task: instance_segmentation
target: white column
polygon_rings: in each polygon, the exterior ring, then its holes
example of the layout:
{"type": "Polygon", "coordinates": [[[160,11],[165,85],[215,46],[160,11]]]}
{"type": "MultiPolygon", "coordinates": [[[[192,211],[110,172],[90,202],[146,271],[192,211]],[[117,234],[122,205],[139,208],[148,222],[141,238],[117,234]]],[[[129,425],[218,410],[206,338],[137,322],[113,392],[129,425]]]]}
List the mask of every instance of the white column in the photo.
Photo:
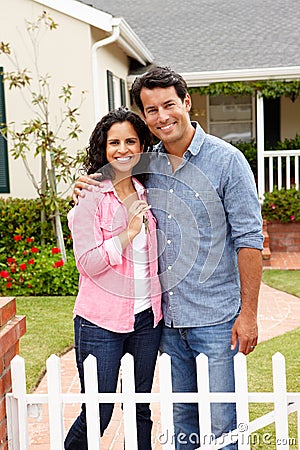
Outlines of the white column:
{"type": "Polygon", "coordinates": [[[265,190],[265,182],[264,159],[264,110],[263,97],[258,90],[256,98],[257,120],[257,156],[258,178],[257,182],[258,184],[258,197],[262,203],[265,190]]]}

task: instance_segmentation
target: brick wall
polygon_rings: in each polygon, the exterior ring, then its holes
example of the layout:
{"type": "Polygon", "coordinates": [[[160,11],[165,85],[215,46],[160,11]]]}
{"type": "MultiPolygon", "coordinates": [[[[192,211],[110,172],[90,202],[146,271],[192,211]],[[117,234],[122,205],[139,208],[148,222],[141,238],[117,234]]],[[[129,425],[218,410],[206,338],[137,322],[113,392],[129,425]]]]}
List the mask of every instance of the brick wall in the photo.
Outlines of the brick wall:
{"type": "Polygon", "coordinates": [[[7,433],[6,412],[5,397],[6,393],[10,392],[11,388],[11,380],[10,363],[14,356],[19,353],[19,344],[20,338],[26,333],[26,320],[25,316],[16,316],[16,299],[9,297],[0,297],[0,450],[8,450],[7,433]]]}

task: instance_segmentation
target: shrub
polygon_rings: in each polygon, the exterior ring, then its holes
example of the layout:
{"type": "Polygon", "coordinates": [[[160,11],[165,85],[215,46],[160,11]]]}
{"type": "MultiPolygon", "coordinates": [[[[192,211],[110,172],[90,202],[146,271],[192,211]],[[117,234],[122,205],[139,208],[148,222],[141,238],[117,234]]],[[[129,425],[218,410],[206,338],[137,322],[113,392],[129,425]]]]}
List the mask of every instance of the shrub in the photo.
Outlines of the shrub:
{"type": "Polygon", "coordinates": [[[70,251],[65,265],[59,248],[48,245],[42,250],[36,246],[34,237],[23,238],[20,234],[13,235],[13,250],[8,250],[6,254],[6,259],[5,263],[0,263],[0,296],[26,296],[49,295],[53,296],[76,295],[78,287],[78,274],[73,254],[74,253],[70,251]]]}
{"type": "Polygon", "coordinates": [[[279,221],[283,223],[294,222],[300,222],[300,191],[294,187],[290,189],[275,189],[271,192],[265,193],[264,197],[264,201],[262,207],[262,212],[263,218],[269,221],[279,221]]]}
{"type": "MultiPolygon", "coordinates": [[[[47,218],[47,222],[42,230],[41,225],[40,216],[42,204],[40,199],[30,199],[8,198],[6,199],[0,198],[0,262],[5,262],[7,253],[14,251],[14,243],[13,236],[17,235],[33,237],[36,246],[41,246],[41,238],[42,234],[47,244],[54,246],[56,243],[53,230],[52,215],[50,208],[46,211],[47,218]]],[[[72,241],[70,237],[70,232],[67,223],[67,212],[70,210],[69,199],[59,199],[59,207],[61,215],[61,220],[66,249],[72,250],[72,241]]]]}

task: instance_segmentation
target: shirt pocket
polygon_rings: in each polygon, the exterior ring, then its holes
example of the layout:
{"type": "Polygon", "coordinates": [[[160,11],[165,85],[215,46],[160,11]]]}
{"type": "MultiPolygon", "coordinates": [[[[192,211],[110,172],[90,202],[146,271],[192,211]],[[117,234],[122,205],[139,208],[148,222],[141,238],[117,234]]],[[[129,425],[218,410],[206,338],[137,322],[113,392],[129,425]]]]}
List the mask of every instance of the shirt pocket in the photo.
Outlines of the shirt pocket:
{"type": "Polygon", "coordinates": [[[182,190],[182,199],[188,209],[189,214],[188,215],[192,214],[193,218],[197,223],[200,230],[205,227],[211,227],[213,222],[215,222],[215,219],[221,211],[220,208],[223,210],[222,203],[218,195],[214,190],[197,192],[190,190],[182,190]]]}
{"type": "Polygon", "coordinates": [[[101,230],[103,235],[103,240],[106,240],[118,235],[123,231],[124,231],[126,227],[126,223],[124,219],[119,218],[107,217],[103,217],[98,220],[98,226],[101,230]]]}

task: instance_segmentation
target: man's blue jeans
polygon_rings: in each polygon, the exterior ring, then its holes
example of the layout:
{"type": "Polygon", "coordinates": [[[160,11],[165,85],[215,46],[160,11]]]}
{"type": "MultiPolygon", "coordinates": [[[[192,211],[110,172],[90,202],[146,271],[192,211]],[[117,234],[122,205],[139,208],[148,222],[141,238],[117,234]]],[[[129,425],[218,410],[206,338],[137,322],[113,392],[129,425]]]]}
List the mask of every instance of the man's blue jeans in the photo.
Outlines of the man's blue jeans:
{"type": "MultiPolygon", "coordinates": [[[[135,326],[133,332],[125,333],[117,333],[99,327],[77,315],[74,321],[76,358],[81,386],[81,392],[84,392],[84,383],[83,362],[90,353],[97,358],[97,367],[99,392],[116,392],[120,361],[123,355],[130,353],[134,356],[135,382],[136,392],[151,392],[155,367],[162,326],[162,321],[153,329],[153,313],[151,307],[135,316],[135,326]]],[[[85,408],[83,403],[81,412],[71,427],[65,440],[65,450],[87,450],[87,432],[85,408]]],[[[137,412],[137,422],[138,450],[151,450],[151,434],[152,424],[149,404],[140,404],[136,404],[137,412]]],[[[100,404],[100,424],[101,436],[109,423],[113,410],[114,404],[100,404]]]]}
{"type": "MultiPolygon", "coordinates": [[[[164,326],[161,340],[160,351],[171,355],[173,392],[197,392],[196,367],[196,356],[202,353],[208,356],[210,388],[210,392],[234,392],[234,379],[233,358],[237,351],[230,350],[231,331],[235,318],[229,322],[213,326],[190,328],[169,328],[164,326]]],[[[173,406],[176,450],[193,450],[199,448],[199,431],[198,404],[177,403],[173,406]]],[[[236,409],[234,403],[223,404],[211,403],[211,413],[212,433],[217,437],[236,428],[236,409]]],[[[223,448],[227,450],[236,450],[238,446],[234,443],[223,448]]]]}

